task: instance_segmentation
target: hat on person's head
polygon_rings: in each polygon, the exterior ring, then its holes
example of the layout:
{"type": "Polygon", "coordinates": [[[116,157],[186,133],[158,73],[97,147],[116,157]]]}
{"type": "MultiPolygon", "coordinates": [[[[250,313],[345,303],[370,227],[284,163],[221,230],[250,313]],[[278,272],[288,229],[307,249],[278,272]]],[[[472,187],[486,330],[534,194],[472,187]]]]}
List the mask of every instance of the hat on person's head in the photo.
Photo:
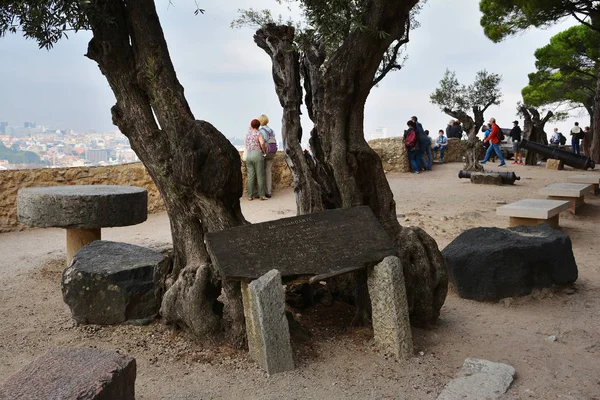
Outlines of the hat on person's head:
{"type": "Polygon", "coordinates": [[[513,121],[513,124],[517,124],[520,122],[517,121],[513,121]]]}

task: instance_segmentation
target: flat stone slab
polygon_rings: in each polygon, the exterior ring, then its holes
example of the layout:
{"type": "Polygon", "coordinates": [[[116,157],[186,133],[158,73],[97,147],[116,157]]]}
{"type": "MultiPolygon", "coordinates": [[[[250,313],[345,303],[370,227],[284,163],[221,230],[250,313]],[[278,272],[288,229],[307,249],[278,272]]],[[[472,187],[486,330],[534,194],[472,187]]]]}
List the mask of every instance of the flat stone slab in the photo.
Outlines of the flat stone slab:
{"type": "Polygon", "coordinates": [[[46,227],[56,227],[72,229],[86,229],[135,225],[144,222],[147,218],[147,192],[144,188],[129,186],[103,185],[70,185],[68,186],[38,187],[20,189],[18,193],[18,204],[17,209],[19,221],[27,226],[46,227]]]}
{"type": "Polygon", "coordinates": [[[62,277],[62,287],[63,299],[70,309],[73,319],[80,324],[89,324],[108,325],[126,322],[137,324],[147,323],[153,320],[159,312],[162,297],[161,278],[167,271],[169,261],[162,253],[146,248],[129,244],[106,241],[94,241],[81,249],[76,253],[70,266],[64,270],[62,277]]]}
{"type": "Polygon", "coordinates": [[[500,398],[508,389],[512,383],[516,372],[514,368],[510,365],[472,358],[467,358],[458,377],[447,384],[442,393],[438,396],[437,400],[491,400],[500,398]]]}
{"type": "Polygon", "coordinates": [[[388,256],[396,256],[397,249],[369,207],[364,206],[345,209],[339,209],[261,223],[243,226],[207,234],[207,248],[212,260],[220,275],[228,279],[249,280],[255,279],[274,269],[280,271],[282,277],[313,276],[373,266],[388,256]]]}
{"type": "Polygon", "coordinates": [[[39,399],[50,400],[76,399],[87,400],[104,400],[108,399],[135,400],[136,363],[134,358],[113,351],[88,348],[56,348],[49,351],[7,379],[5,383],[0,386],[0,400],[35,400],[39,399]]]}
{"type": "Polygon", "coordinates": [[[542,188],[539,193],[549,196],[571,197],[578,198],[583,196],[589,191],[593,190],[593,185],[589,184],[569,183],[555,183],[542,188]]]}
{"type": "Polygon", "coordinates": [[[587,175],[580,175],[570,176],[569,175],[568,180],[573,183],[599,185],[600,183],[600,174],[589,174],[587,175]]]}
{"type": "Polygon", "coordinates": [[[517,202],[499,207],[496,211],[497,215],[503,216],[523,218],[542,219],[542,220],[549,219],[557,215],[561,212],[569,209],[570,205],[569,201],[538,199],[525,199],[517,202]]]}

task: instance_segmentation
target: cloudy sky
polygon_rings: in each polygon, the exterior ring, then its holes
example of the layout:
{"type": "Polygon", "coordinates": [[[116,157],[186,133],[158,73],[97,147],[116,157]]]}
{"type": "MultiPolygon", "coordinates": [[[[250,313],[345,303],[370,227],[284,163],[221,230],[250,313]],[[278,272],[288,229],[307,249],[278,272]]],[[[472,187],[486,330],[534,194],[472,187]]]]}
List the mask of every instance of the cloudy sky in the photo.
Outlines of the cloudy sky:
{"type": "MultiPolygon", "coordinates": [[[[404,69],[389,75],[372,93],[367,103],[365,128],[366,134],[380,127],[387,127],[390,135],[397,135],[405,129],[405,122],[411,115],[417,115],[427,129],[434,131],[445,127],[449,118],[429,103],[429,95],[437,86],[446,68],[456,71],[460,82],[470,83],[477,71],[483,69],[503,75],[504,102],[500,107],[490,108],[485,118],[496,117],[502,127],[509,127],[515,118],[516,102],[521,99],[520,91],[527,83],[527,74],[535,70],[533,52],[548,42],[549,38],[574,23],[570,19],[545,30],[534,30],[496,45],[485,37],[479,24],[480,14],[477,0],[428,0],[418,18],[422,26],[413,32],[407,48],[409,58],[404,69]]],[[[282,113],[273,88],[269,57],[252,42],[253,29],[231,29],[230,24],[240,8],[272,9],[275,13],[282,12],[274,0],[239,0],[217,1],[198,0],[199,5],[206,9],[206,14],[194,17],[192,0],[175,0],[172,7],[167,0],[156,0],[157,6],[176,69],[196,118],[210,121],[228,137],[242,137],[251,119],[264,112],[271,117],[272,127],[279,131],[282,113]]],[[[51,51],[39,50],[36,43],[17,34],[0,38],[0,121],[8,121],[10,125],[20,125],[26,120],[63,129],[114,131],[110,116],[110,108],[114,102],[113,95],[94,62],[84,57],[90,33],[82,32],[58,43],[51,51]]],[[[564,132],[568,131],[573,120],[555,124],[564,132]]],[[[588,117],[581,117],[582,124],[588,124],[588,117]]]]}

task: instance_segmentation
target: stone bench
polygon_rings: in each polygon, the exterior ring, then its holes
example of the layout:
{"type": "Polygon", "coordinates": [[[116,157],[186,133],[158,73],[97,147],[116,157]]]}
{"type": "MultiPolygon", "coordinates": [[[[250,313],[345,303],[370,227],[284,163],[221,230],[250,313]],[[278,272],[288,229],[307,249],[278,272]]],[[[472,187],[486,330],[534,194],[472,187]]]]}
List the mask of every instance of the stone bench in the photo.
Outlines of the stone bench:
{"type": "Polygon", "coordinates": [[[146,189],[130,186],[98,185],[72,185],[61,186],[26,188],[19,190],[17,210],[19,221],[25,225],[37,227],[55,227],[67,229],[66,248],[67,266],[76,252],[81,248],[92,241],[101,239],[101,227],[117,227],[133,225],[144,222],[147,218],[147,201],[148,197],[146,189]]]}
{"type": "Polygon", "coordinates": [[[557,200],[568,201],[570,205],[569,209],[574,214],[576,214],[578,208],[584,205],[584,197],[586,193],[593,190],[593,184],[565,183],[555,183],[542,188],[539,192],[542,194],[547,195],[548,200],[557,200]]]}
{"type": "Polygon", "coordinates": [[[572,183],[585,184],[590,184],[594,186],[594,194],[599,195],[600,193],[600,174],[590,174],[586,175],[581,175],[569,176],[568,180],[572,183]]]}
{"type": "Polygon", "coordinates": [[[253,359],[270,374],[286,371],[294,368],[291,349],[289,329],[285,314],[284,282],[316,282],[341,274],[367,269],[367,285],[371,300],[373,325],[375,342],[381,351],[403,359],[412,355],[412,341],[403,271],[395,246],[368,206],[346,209],[340,209],[244,226],[207,234],[207,248],[221,279],[241,281],[249,349],[253,359]]]}
{"type": "Polygon", "coordinates": [[[517,202],[502,206],[496,209],[497,215],[510,217],[510,227],[520,226],[521,225],[532,226],[546,223],[556,229],[559,229],[559,216],[560,212],[569,209],[569,201],[536,199],[525,199],[517,202]]]}
{"type": "Polygon", "coordinates": [[[8,378],[4,384],[0,385],[0,400],[35,400],[39,399],[54,400],[71,399],[94,400],[104,400],[108,399],[135,400],[136,361],[132,357],[112,351],[90,348],[56,348],[47,352],[13,375],[8,378]]]}

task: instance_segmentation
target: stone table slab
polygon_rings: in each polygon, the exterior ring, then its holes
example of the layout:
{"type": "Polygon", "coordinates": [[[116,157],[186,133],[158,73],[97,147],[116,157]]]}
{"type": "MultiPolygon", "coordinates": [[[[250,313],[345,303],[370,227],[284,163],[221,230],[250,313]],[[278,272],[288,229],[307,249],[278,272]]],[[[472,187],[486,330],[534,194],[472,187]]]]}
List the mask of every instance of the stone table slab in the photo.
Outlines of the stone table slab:
{"type": "Polygon", "coordinates": [[[551,218],[557,215],[561,212],[569,209],[570,204],[569,201],[537,199],[525,199],[500,207],[496,209],[497,215],[502,216],[539,219],[543,220],[551,218]]]}
{"type": "Polygon", "coordinates": [[[253,280],[273,269],[280,271],[282,278],[306,277],[340,273],[373,266],[388,256],[394,256],[398,253],[396,247],[369,207],[363,206],[346,209],[338,209],[261,223],[237,227],[207,234],[207,248],[214,264],[222,277],[235,280],[253,280]]]}
{"type": "Polygon", "coordinates": [[[555,183],[542,188],[539,193],[549,196],[570,197],[578,198],[584,196],[585,194],[593,189],[593,185],[589,184],[571,183],[555,183]]]}
{"type": "Polygon", "coordinates": [[[600,184],[600,174],[588,174],[586,175],[578,175],[570,176],[569,175],[568,180],[573,183],[584,184],[593,184],[597,185],[600,184]]]}
{"type": "Polygon", "coordinates": [[[144,222],[147,218],[147,192],[144,188],[129,186],[103,185],[70,185],[62,186],[25,188],[19,190],[17,210],[19,221],[25,225],[39,227],[55,227],[73,229],[94,229],[134,225],[144,222]]]}

